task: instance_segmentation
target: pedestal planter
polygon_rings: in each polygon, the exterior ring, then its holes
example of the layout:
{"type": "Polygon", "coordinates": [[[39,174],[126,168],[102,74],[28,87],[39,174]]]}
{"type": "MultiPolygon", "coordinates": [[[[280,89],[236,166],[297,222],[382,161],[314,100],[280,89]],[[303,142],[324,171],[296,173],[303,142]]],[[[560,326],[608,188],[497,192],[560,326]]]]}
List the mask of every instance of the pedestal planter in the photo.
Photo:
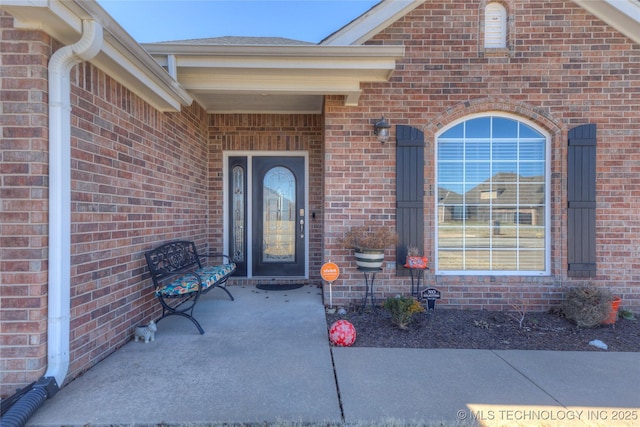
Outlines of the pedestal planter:
{"type": "Polygon", "coordinates": [[[356,262],[358,268],[369,269],[374,269],[381,268],[384,261],[384,250],[363,250],[355,252],[356,262]]]}
{"type": "Polygon", "coordinates": [[[613,324],[616,322],[618,315],[618,310],[621,302],[621,298],[616,296],[615,296],[611,302],[611,310],[608,316],[602,323],[606,325],[609,324],[613,324]]]}

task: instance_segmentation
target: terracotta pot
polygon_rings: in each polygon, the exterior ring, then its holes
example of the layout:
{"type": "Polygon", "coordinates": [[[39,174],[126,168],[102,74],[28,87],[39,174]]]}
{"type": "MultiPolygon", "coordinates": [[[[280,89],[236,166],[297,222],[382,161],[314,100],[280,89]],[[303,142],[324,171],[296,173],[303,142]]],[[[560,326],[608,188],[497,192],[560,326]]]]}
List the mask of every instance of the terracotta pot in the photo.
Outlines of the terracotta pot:
{"type": "Polygon", "coordinates": [[[611,306],[611,310],[608,316],[602,323],[603,324],[613,324],[616,322],[618,315],[618,310],[621,302],[621,298],[616,296],[612,299],[611,306]]]}

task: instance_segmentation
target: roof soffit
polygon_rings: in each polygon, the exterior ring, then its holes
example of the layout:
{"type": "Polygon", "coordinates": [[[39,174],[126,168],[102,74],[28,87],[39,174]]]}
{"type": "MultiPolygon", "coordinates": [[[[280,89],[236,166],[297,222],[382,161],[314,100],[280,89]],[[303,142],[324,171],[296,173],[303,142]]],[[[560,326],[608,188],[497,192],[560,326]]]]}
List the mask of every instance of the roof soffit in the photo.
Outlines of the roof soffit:
{"type": "Polygon", "coordinates": [[[577,4],[620,32],[636,43],[640,44],[640,1],[636,0],[572,0],[577,4]]]}
{"type": "Polygon", "coordinates": [[[395,68],[397,60],[404,56],[404,46],[323,46],[313,45],[267,46],[261,45],[247,46],[201,45],[173,43],[156,43],[142,45],[163,66],[211,113],[254,112],[262,105],[263,112],[305,112],[321,113],[323,95],[344,95],[345,105],[357,105],[361,91],[361,83],[387,81],[395,68]],[[235,104],[229,100],[225,96],[232,97],[235,104]]]}
{"type": "MultiPolygon", "coordinates": [[[[17,26],[44,31],[64,44],[75,43],[81,36],[83,19],[94,19],[104,27],[104,44],[101,51],[91,62],[161,111],[174,111],[196,99],[209,111],[285,112],[318,111],[323,95],[334,94],[345,95],[345,105],[357,105],[361,82],[387,81],[395,67],[395,62],[405,54],[403,46],[361,46],[364,42],[422,4],[425,0],[384,0],[364,14],[316,45],[295,44],[259,45],[219,45],[187,43],[164,43],[140,45],[93,0],[2,0],[2,8],[15,17],[17,26]]],[[[640,44],[640,0],[572,0],[578,5],[621,32],[635,42],[640,44]]]]}
{"type": "Polygon", "coordinates": [[[90,62],[112,77],[160,111],[178,111],[182,106],[191,104],[193,99],[135,40],[94,1],[78,0],[29,0],[2,0],[2,8],[14,17],[18,28],[42,30],[55,39],[66,45],[74,43],[82,36],[82,20],[93,19],[103,27],[104,41],[100,52],[90,62]]]}
{"type": "Polygon", "coordinates": [[[365,13],[334,33],[330,35],[319,43],[321,45],[358,45],[362,44],[422,4],[426,0],[383,0],[365,13]]]}

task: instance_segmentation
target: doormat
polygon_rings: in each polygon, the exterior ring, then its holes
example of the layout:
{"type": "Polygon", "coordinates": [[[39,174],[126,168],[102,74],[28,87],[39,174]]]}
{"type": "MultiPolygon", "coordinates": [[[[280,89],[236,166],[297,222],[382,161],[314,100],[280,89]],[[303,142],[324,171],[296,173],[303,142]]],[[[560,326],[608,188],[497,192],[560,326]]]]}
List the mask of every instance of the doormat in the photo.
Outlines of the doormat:
{"type": "Polygon", "coordinates": [[[276,291],[283,291],[296,289],[300,288],[304,285],[302,284],[259,284],[255,286],[257,287],[256,288],[261,290],[276,291]]]}

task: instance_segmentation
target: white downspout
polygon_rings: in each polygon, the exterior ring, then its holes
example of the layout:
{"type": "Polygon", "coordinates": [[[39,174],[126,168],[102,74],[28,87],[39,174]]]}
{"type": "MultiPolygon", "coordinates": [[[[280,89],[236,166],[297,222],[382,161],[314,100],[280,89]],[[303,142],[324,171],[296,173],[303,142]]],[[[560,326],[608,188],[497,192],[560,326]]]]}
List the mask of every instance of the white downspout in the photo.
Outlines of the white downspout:
{"type": "Polygon", "coordinates": [[[57,50],[51,57],[48,70],[49,90],[49,239],[48,284],[48,366],[44,377],[54,377],[58,387],[62,386],[69,367],[70,327],[70,277],[71,263],[70,259],[71,213],[71,153],[70,142],[71,128],[70,71],[77,64],[89,60],[98,54],[103,45],[103,27],[93,20],[83,20],[83,32],[80,41],[57,50]]]}

